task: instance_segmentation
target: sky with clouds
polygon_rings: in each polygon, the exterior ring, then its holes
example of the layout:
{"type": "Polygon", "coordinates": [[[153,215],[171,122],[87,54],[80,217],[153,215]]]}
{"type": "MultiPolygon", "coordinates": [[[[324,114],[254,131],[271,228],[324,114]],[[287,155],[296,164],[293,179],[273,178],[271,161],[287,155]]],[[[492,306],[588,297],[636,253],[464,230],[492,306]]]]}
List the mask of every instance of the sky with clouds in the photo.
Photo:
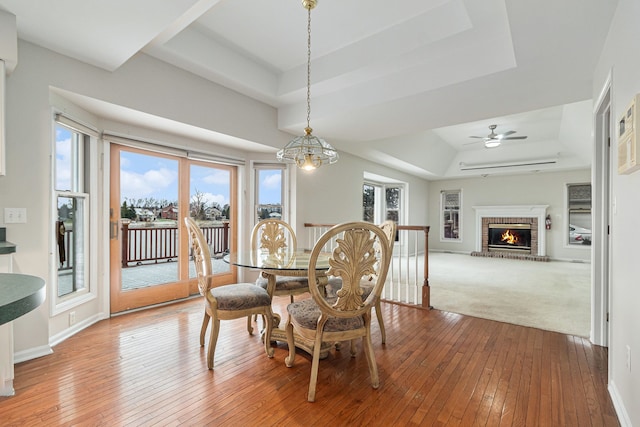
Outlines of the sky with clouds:
{"type": "MultiPolygon", "coordinates": [[[[122,150],[120,161],[121,200],[155,199],[160,200],[176,201],[178,197],[178,164],[177,160],[145,154],[129,152],[122,150]]],[[[230,174],[228,170],[196,165],[192,165],[190,172],[190,190],[192,195],[197,191],[203,195],[203,199],[207,204],[216,203],[222,207],[230,202],[230,174]]],[[[56,189],[63,191],[77,191],[71,187],[71,168],[72,156],[71,131],[64,127],[56,126],[56,189]]],[[[281,185],[282,169],[260,169],[259,173],[259,204],[281,203],[281,185]]]]}

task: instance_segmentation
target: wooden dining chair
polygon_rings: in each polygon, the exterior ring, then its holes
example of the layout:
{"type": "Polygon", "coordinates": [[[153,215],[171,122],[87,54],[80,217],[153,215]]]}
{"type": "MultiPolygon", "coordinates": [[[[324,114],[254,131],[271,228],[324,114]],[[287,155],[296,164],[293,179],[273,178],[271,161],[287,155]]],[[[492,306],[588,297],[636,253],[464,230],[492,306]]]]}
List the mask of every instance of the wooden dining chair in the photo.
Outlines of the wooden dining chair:
{"type": "Polygon", "coordinates": [[[287,307],[288,318],[286,324],[286,330],[289,353],[285,360],[286,367],[293,367],[296,353],[294,333],[314,341],[311,372],[308,394],[308,401],[313,402],[315,399],[321,344],[326,342],[352,341],[360,337],[369,368],[372,388],[379,388],[379,376],[371,339],[371,310],[379,298],[386,278],[391,256],[390,246],[385,232],[379,226],[365,222],[350,222],[337,225],[325,232],[315,244],[310,256],[308,275],[309,283],[316,283],[316,264],[325,244],[335,238],[336,245],[329,259],[330,267],[326,274],[341,278],[341,287],[336,290],[335,296],[325,296],[317,286],[310,286],[311,298],[290,303],[287,307]],[[367,297],[363,298],[364,292],[362,284],[368,282],[373,286],[367,297]]]}
{"type": "MultiPolygon", "coordinates": [[[[257,223],[254,227],[251,234],[251,247],[252,251],[264,250],[270,254],[274,254],[280,251],[297,251],[297,241],[295,233],[290,225],[284,221],[276,219],[264,219],[257,223]]],[[[309,292],[308,280],[305,273],[305,276],[298,277],[294,276],[276,276],[275,288],[272,296],[289,296],[292,303],[294,300],[294,296],[304,294],[309,292]]],[[[255,282],[259,286],[267,290],[268,279],[261,274],[255,282]]]]}
{"type": "MultiPolygon", "coordinates": [[[[383,230],[383,231],[387,237],[391,254],[390,257],[391,258],[395,241],[395,238],[397,230],[397,226],[395,222],[391,220],[387,220],[378,226],[383,230]]],[[[386,332],[381,308],[380,297],[375,304],[375,311],[381,334],[381,340],[382,344],[386,344],[386,332]]],[[[327,289],[330,294],[335,294],[335,290],[341,288],[341,279],[333,277],[328,280],[327,289]]],[[[364,293],[362,297],[366,299],[371,291],[374,290],[369,278],[363,282],[362,286],[364,293]]]]}
{"type": "Polygon", "coordinates": [[[251,283],[239,283],[223,285],[215,285],[209,247],[197,223],[191,217],[185,217],[184,221],[190,237],[192,254],[197,274],[199,292],[204,297],[205,309],[200,336],[200,345],[204,346],[206,330],[211,322],[211,330],[207,356],[207,363],[208,369],[213,369],[213,362],[220,325],[220,320],[227,320],[247,317],[253,315],[262,315],[266,322],[265,333],[263,339],[266,353],[269,358],[273,357],[274,350],[270,345],[273,320],[273,313],[271,307],[271,299],[266,290],[251,283]]]}

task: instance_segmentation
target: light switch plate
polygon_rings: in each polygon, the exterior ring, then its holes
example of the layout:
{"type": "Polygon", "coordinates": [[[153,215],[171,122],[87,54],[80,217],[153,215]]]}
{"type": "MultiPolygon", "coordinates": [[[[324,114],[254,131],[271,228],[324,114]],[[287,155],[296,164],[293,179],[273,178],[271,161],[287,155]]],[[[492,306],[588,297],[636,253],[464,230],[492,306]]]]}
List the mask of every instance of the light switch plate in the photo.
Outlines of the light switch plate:
{"type": "Polygon", "coordinates": [[[26,208],[4,208],[4,220],[5,224],[14,223],[26,223],[27,221],[26,212],[26,208]]]}

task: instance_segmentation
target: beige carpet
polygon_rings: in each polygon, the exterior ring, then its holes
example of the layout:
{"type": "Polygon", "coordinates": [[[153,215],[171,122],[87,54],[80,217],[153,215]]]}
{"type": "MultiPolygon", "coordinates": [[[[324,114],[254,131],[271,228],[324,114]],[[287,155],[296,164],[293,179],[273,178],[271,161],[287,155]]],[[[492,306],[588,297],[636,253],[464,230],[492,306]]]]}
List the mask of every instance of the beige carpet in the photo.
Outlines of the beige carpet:
{"type": "Polygon", "coordinates": [[[591,265],[587,263],[525,261],[495,258],[473,257],[469,255],[431,252],[429,259],[429,282],[431,289],[431,304],[435,309],[548,330],[584,337],[588,337],[590,332],[590,275],[591,265]]]}

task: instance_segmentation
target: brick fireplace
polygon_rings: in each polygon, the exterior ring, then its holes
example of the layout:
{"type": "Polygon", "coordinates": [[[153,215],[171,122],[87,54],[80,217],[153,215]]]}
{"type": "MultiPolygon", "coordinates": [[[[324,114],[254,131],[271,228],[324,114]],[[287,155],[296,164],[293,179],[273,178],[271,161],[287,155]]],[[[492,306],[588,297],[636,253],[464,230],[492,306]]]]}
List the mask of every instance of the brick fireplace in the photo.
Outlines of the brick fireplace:
{"type": "Polygon", "coordinates": [[[546,254],[546,232],[544,225],[547,205],[511,205],[507,206],[474,206],[476,213],[476,251],[472,252],[472,256],[480,256],[523,259],[541,261],[548,261],[546,254]],[[525,235],[526,241],[515,245],[500,244],[500,242],[491,242],[491,235],[495,241],[495,228],[519,235],[525,235]]]}

